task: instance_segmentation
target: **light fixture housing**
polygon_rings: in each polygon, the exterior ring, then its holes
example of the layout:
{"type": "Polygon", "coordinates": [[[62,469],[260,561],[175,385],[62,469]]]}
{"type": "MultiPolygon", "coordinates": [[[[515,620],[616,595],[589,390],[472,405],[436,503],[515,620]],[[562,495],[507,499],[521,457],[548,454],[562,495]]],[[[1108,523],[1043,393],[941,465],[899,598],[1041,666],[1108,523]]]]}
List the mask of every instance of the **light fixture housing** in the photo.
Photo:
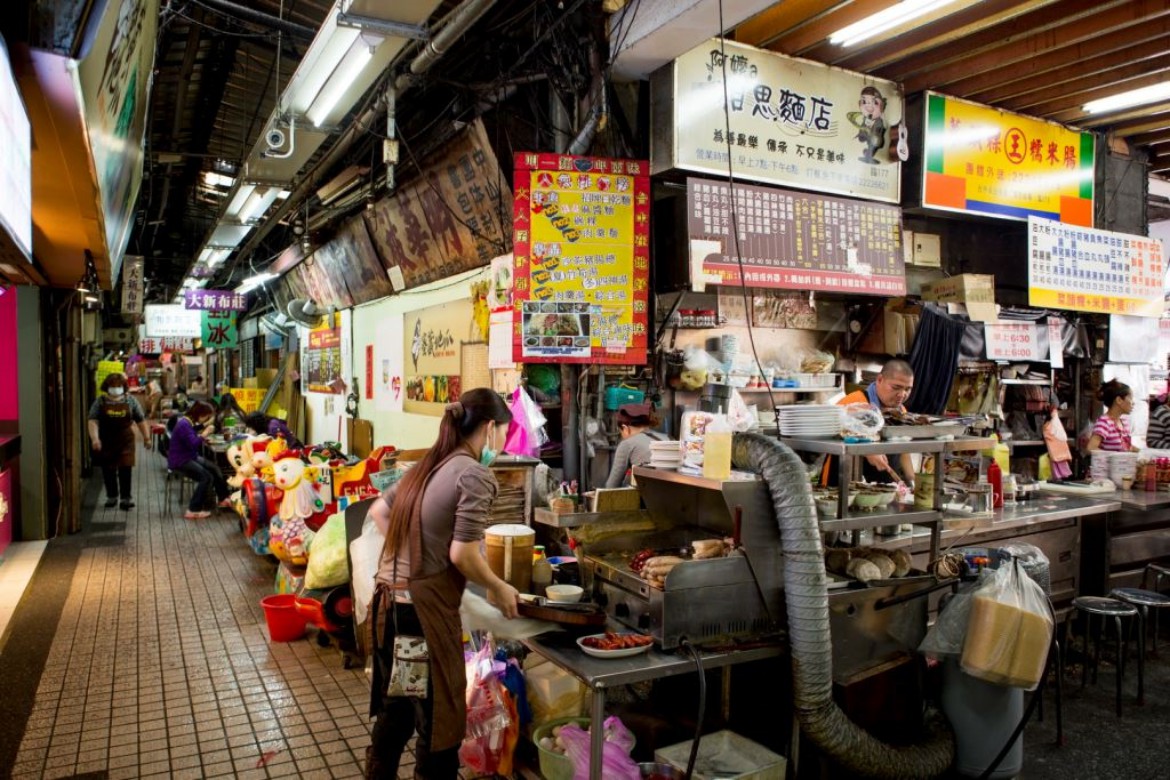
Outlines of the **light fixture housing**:
{"type": "Polygon", "coordinates": [[[262,272],[247,278],[235,289],[235,292],[243,294],[262,286],[269,281],[278,278],[279,274],[268,272],[262,272]]]}
{"type": "Polygon", "coordinates": [[[1124,92],[1104,98],[1091,101],[1083,105],[1082,110],[1087,113],[1106,113],[1136,106],[1162,101],[1170,98],[1170,80],[1157,84],[1124,92]]]}
{"type": "Polygon", "coordinates": [[[957,0],[902,0],[902,1],[847,26],[830,35],[829,40],[831,44],[848,47],[876,37],[890,30],[903,25],[932,12],[957,2],[957,0]]]}
{"type": "Polygon", "coordinates": [[[306,118],[316,127],[320,128],[346,92],[350,90],[360,74],[370,62],[383,39],[379,36],[362,33],[356,36],[349,48],[323,85],[305,114],[306,118]]]}

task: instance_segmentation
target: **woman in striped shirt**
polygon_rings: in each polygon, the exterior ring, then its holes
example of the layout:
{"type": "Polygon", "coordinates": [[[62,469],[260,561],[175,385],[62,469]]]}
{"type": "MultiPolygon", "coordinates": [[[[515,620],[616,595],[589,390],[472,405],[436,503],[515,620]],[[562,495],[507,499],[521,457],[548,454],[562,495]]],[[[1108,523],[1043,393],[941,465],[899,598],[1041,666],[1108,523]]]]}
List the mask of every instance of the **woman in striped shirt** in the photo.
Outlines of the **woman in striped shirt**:
{"type": "Polygon", "coordinates": [[[1091,452],[1098,450],[1120,452],[1134,452],[1139,449],[1132,444],[1132,436],[1129,423],[1129,416],[1134,406],[1132,391],[1129,386],[1116,380],[1112,380],[1101,386],[1097,395],[1107,410],[1098,417],[1085,450],[1091,452]]]}

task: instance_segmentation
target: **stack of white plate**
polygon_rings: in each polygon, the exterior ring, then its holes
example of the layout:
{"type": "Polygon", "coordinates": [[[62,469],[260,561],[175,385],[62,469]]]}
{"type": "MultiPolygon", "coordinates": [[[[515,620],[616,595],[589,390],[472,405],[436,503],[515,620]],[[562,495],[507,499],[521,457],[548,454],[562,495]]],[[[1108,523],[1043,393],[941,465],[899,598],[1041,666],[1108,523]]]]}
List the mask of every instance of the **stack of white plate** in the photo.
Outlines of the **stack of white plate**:
{"type": "Polygon", "coordinates": [[[780,418],[780,435],[798,438],[813,438],[838,436],[841,432],[842,418],[842,407],[830,404],[799,404],[779,408],[780,418]]]}
{"type": "Polygon", "coordinates": [[[671,469],[677,469],[681,462],[681,450],[679,441],[653,441],[650,446],[650,460],[647,465],[654,468],[671,469]]]}

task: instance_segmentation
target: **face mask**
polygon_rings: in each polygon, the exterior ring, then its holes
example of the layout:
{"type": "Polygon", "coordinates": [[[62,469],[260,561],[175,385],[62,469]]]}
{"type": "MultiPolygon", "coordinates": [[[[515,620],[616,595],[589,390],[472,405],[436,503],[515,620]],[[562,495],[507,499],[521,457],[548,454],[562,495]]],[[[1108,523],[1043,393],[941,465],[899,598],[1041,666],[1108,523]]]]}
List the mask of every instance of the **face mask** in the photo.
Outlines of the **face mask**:
{"type": "Polygon", "coordinates": [[[491,448],[487,445],[493,437],[495,431],[494,427],[490,428],[487,436],[485,439],[485,446],[481,449],[480,461],[482,465],[489,466],[495,460],[498,455],[498,451],[491,448]]]}
{"type": "Polygon", "coordinates": [[[124,388],[120,387],[110,387],[107,392],[109,396],[117,398],[117,397],[121,397],[124,393],[124,388]]]}

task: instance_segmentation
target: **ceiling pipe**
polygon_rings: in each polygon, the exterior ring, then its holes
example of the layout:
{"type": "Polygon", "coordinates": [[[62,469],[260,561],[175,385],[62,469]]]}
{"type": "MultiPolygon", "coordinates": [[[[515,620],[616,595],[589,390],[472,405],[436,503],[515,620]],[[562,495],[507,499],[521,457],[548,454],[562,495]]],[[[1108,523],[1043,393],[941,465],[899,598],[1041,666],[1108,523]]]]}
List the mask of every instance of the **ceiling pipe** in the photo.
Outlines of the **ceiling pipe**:
{"type": "MultiPolygon", "coordinates": [[[[386,95],[384,91],[348,127],[329,151],[300,182],[272,215],[252,233],[236,254],[235,263],[251,254],[274,227],[309,194],[314,191],[318,182],[348,151],[355,142],[366,137],[366,129],[384,115],[386,95]]],[[[416,76],[425,72],[447,51],[454,40],[463,35],[497,0],[467,0],[449,15],[449,20],[433,38],[425,51],[420,53],[411,63],[409,71],[416,76]],[[426,56],[434,49],[435,55],[426,56]]],[[[413,84],[413,79],[408,76],[405,84],[401,84],[401,76],[394,94],[398,97],[413,84]]]]}
{"type": "Polygon", "coordinates": [[[244,20],[257,24],[304,39],[311,40],[316,36],[316,30],[306,26],[287,20],[226,0],[200,0],[200,4],[220,14],[240,20],[244,20]]]}

